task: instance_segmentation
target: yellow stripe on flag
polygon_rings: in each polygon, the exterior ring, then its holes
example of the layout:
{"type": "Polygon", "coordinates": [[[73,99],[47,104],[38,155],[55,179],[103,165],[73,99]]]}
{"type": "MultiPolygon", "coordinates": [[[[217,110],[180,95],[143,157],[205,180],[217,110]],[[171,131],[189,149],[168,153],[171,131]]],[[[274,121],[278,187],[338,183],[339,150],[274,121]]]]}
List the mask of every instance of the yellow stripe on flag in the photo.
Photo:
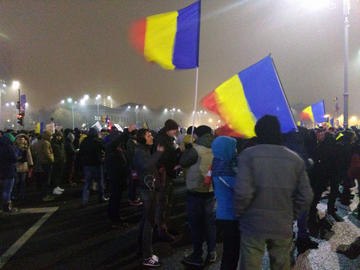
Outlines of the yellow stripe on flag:
{"type": "Polygon", "coordinates": [[[151,62],[155,62],[159,64],[162,68],[171,70],[176,69],[172,62],[173,52],[175,41],[175,37],[177,29],[177,23],[178,11],[173,11],[175,12],[170,12],[151,16],[147,18],[145,41],[144,54],[147,60],[151,62]]]}
{"type": "Polygon", "coordinates": [[[221,115],[230,128],[243,135],[247,137],[252,137],[256,135],[254,129],[256,122],[256,118],[250,110],[248,103],[246,99],[242,83],[237,74],[231,78],[218,87],[215,91],[218,104],[218,108],[221,115]]]}
{"type": "Polygon", "coordinates": [[[35,132],[36,134],[40,134],[40,123],[37,123],[36,125],[35,132]]]}
{"type": "Polygon", "coordinates": [[[312,110],[312,108],[313,107],[309,106],[307,107],[302,111],[305,113],[309,115],[311,119],[312,122],[314,122],[314,118],[312,110]]]}

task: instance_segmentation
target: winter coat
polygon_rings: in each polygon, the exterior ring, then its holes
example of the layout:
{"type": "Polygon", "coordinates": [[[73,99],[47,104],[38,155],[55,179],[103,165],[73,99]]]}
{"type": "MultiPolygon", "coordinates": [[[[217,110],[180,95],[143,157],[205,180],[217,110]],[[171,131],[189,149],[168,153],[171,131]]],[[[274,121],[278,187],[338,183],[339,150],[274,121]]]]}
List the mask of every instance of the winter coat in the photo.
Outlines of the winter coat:
{"type": "Polygon", "coordinates": [[[80,149],[79,153],[81,161],[84,166],[99,166],[101,165],[104,158],[104,155],[105,151],[104,146],[100,138],[96,137],[89,136],[84,139],[80,145],[80,149]]]}
{"type": "Polygon", "coordinates": [[[73,142],[72,142],[68,139],[66,139],[64,146],[65,149],[66,163],[69,164],[73,163],[75,159],[75,151],[74,147],[73,142]]]}
{"type": "Polygon", "coordinates": [[[282,239],[292,237],[293,229],[292,222],[304,211],[308,210],[312,201],[313,195],[306,171],[304,161],[294,152],[284,146],[269,144],[261,144],[256,146],[246,149],[238,156],[238,167],[237,180],[235,184],[234,195],[234,203],[235,215],[239,217],[240,231],[245,234],[268,239],[282,239]]]}
{"type": "Polygon", "coordinates": [[[64,144],[62,139],[60,140],[56,139],[56,137],[54,137],[51,142],[52,150],[53,148],[54,158],[54,165],[60,165],[60,166],[64,164],[66,159],[65,152],[64,144]]]}
{"type": "Polygon", "coordinates": [[[214,157],[212,164],[212,180],[214,188],[214,191],[217,202],[216,215],[217,219],[226,220],[237,220],[236,216],[234,215],[233,202],[233,197],[234,185],[236,181],[236,174],[235,170],[236,162],[236,147],[237,143],[234,138],[223,136],[219,136],[221,137],[216,138],[212,144],[212,149],[214,157]]]}
{"type": "Polygon", "coordinates": [[[50,141],[51,137],[51,135],[48,131],[44,131],[42,135],[42,139],[36,143],[32,146],[32,151],[34,158],[35,168],[36,166],[38,170],[40,165],[51,164],[54,162],[54,156],[50,141]]]}
{"type": "Polygon", "coordinates": [[[185,168],[188,168],[186,176],[186,184],[188,191],[192,192],[201,193],[212,193],[214,188],[210,185],[209,187],[204,185],[204,180],[209,170],[212,163],[213,156],[211,146],[214,137],[210,134],[206,134],[197,139],[193,147],[186,150],[182,155],[180,159],[180,165],[185,168]]]}
{"type": "Polygon", "coordinates": [[[14,146],[13,145],[11,141],[5,136],[1,136],[0,139],[0,179],[5,179],[14,178],[16,175],[16,167],[17,157],[14,146]]]}
{"type": "Polygon", "coordinates": [[[180,153],[180,149],[176,149],[175,139],[173,137],[169,137],[166,132],[165,129],[161,129],[156,137],[156,143],[155,148],[158,144],[159,145],[163,146],[165,149],[164,153],[161,158],[159,162],[159,166],[165,168],[167,176],[171,178],[176,178],[176,172],[174,169],[175,166],[179,164],[178,159],[178,157],[180,153]]]}
{"type": "Polygon", "coordinates": [[[153,179],[159,178],[158,172],[157,165],[163,153],[164,152],[158,152],[158,151],[152,154],[151,155],[150,148],[150,147],[146,145],[139,144],[135,151],[134,157],[133,164],[138,176],[139,182],[140,187],[143,189],[149,189],[144,181],[145,180],[149,177],[155,178],[153,179]]]}
{"type": "Polygon", "coordinates": [[[105,158],[105,165],[106,171],[111,181],[120,181],[120,186],[123,187],[126,185],[126,180],[128,173],[128,165],[127,160],[125,154],[122,150],[117,149],[117,145],[113,144],[115,143],[111,141],[106,149],[105,158]]]}
{"type": "Polygon", "coordinates": [[[135,150],[138,144],[136,140],[137,139],[131,138],[127,141],[126,146],[126,154],[130,169],[133,169],[133,160],[134,158],[135,150]]]}
{"type": "Polygon", "coordinates": [[[30,141],[28,136],[24,134],[20,134],[16,136],[15,143],[15,147],[18,159],[18,160],[16,164],[16,171],[19,173],[26,173],[29,171],[29,167],[31,167],[34,165],[33,162],[32,154],[30,148],[30,141]],[[22,136],[25,140],[25,143],[22,143],[20,139],[22,136]]]}

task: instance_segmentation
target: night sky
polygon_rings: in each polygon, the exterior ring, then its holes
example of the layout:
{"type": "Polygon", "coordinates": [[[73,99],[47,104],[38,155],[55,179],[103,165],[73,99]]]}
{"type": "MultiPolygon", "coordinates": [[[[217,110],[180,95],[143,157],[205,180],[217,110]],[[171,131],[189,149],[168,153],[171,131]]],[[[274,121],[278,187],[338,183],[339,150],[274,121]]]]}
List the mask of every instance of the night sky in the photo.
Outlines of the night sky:
{"type": "MultiPolygon", "coordinates": [[[[128,43],[128,26],[136,19],[159,13],[180,9],[193,2],[189,0],[116,0],[1,0],[0,5],[0,41],[11,49],[13,78],[20,80],[33,108],[50,108],[67,96],[78,98],[88,93],[93,97],[98,93],[112,96],[117,103],[138,102],[152,107],[165,106],[169,107],[176,106],[188,111],[192,111],[195,80],[195,71],[166,71],[155,65],[147,64],[142,57],[135,53],[128,43]]],[[[248,1],[230,0],[203,0],[200,45],[200,70],[199,93],[201,98],[236,73],[271,53],[274,59],[287,96],[291,104],[301,103],[308,104],[325,98],[328,113],[333,113],[334,107],[333,98],[338,95],[342,110],[343,74],[343,20],[341,0],[332,1],[331,7],[315,10],[304,4],[325,0],[302,1],[288,0],[252,0],[248,1]]],[[[360,114],[360,108],[357,104],[360,99],[360,1],[352,1],[350,36],[350,63],[349,68],[350,114],[360,114]]]]}

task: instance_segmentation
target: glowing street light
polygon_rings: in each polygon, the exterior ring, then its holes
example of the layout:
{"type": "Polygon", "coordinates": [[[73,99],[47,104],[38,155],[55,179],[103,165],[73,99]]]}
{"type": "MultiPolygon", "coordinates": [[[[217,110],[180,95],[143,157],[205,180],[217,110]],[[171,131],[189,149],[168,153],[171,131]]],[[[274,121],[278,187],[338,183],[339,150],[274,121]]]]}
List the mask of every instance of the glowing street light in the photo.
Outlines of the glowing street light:
{"type": "Polygon", "coordinates": [[[147,110],[147,108],[144,104],[143,109],[143,110],[147,110]]]}
{"type": "Polygon", "coordinates": [[[101,99],[101,95],[99,94],[98,94],[95,99],[97,100],[101,99]]]}
{"type": "Polygon", "coordinates": [[[181,111],[181,109],[177,109],[177,112],[180,113],[181,111]]]}
{"type": "Polygon", "coordinates": [[[85,94],[83,98],[84,100],[85,101],[90,99],[88,98],[90,98],[88,94],[85,94]]]}
{"type": "Polygon", "coordinates": [[[107,100],[111,100],[112,99],[111,96],[107,96],[107,100]]]}
{"type": "Polygon", "coordinates": [[[127,109],[130,110],[131,108],[130,104],[129,106],[128,104],[127,109]]]}
{"type": "Polygon", "coordinates": [[[73,101],[72,98],[67,98],[67,102],[70,103],[74,102],[73,101]]]}
{"type": "Polygon", "coordinates": [[[29,105],[29,103],[27,101],[25,104],[26,109],[29,105]]]}
{"type": "Polygon", "coordinates": [[[211,118],[209,118],[208,121],[209,123],[213,123],[213,119],[211,118]]]}
{"type": "Polygon", "coordinates": [[[166,109],[165,107],[164,112],[167,113],[168,111],[167,107],[166,109]]]}
{"type": "Polygon", "coordinates": [[[85,100],[83,99],[80,100],[80,105],[83,106],[85,105],[85,100]]]}
{"type": "Polygon", "coordinates": [[[9,103],[5,103],[5,106],[8,107],[11,105],[9,103]]]}
{"type": "Polygon", "coordinates": [[[15,102],[11,102],[10,104],[11,106],[15,106],[15,102]]]}
{"type": "Polygon", "coordinates": [[[13,81],[12,84],[12,89],[14,90],[18,90],[20,87],[20,82],[18,81],[13,81]]]}
{"type": "Polygon", "coordinates": [[[136,111],[139,107],[137,104],[135,107],[136,111]]]}
{"type": "Polygon", "coordinates": [[[61,100],[61,104],[64,104],[65,102],[65,100],[61,100]]]}

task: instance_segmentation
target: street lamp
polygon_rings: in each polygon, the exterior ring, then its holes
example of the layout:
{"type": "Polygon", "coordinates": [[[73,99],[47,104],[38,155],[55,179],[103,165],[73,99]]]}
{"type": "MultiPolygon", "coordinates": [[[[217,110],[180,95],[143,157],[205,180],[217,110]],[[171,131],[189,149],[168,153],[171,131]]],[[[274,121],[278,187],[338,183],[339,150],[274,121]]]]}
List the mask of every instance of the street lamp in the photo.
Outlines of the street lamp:
{"type": "Polygon", "coordinates": [[[344,128],[348,128],[348,100],[349,96],[348,87],[348,70],[349,50],[348,45],[349,35],[348,30],[350,25],[349,22],[350,5],[350,1],[348,0],[343,0],[343,5],[344,25],[344,94],[343,92],[344,98],[344,128]]]}
{"type": "Polygon", "coordinates": [[[13,81],[12,84],[12,89],[14,90],[18,90],[20,86],[20,82],[18,81],[13,81]]]}
{"type": "Polygon", "coordinates": [[[95,99],[97,102],[96,101],[97,105],[97,114],[99,118],[100,121],[99,105],[100,100],[101,98],[101,96],[102,95],[98,94],[95,99]]]}
{"type": "MultiPolygon", "coordinates": [[[[72,123],[73,131],[75,127],[74,118],[74,106],[73,99],[69,97],[68,99],[67,97],[67,102],[70,103],[71,103],[72,115],[72,123]]],[[[76,100],[75,102],[77,103],[76,100]]]]}
{"type": "Polygon", "coordinates": [[[110,108],[112,108],[113,107],[112,98],[111,96],[107,96],[107,100],[110,101],[110,108]]]}
{"type": "Polygon", "coordinates": [[[61,100],[61,102],[59,103],[64,104],[65,102],[65,100],[61,100]]]}

